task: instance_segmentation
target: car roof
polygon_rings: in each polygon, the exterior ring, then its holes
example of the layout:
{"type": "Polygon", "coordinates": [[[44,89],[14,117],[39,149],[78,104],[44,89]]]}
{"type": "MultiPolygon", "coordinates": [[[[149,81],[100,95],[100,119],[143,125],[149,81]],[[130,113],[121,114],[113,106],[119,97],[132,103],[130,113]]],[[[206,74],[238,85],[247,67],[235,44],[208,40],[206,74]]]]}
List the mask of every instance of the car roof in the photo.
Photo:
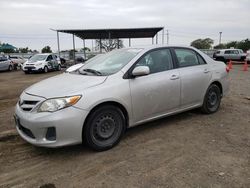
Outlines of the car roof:
{"type": "Polygon", "coordinates": [[[179,45],[168,45],[159,44],[155,45],[142,45],[125,48],[121,48],[124,49],[138,49],[140,48],[144,50],[149,50],[158,48],[167,47],[171,47],[175,48],[173,47],[186,48],[193,49],[197,50],[197,49],[191,46],[179,45]]]}
{"type": "Polygon", "coordinates": [[[227,50],[242,50],[240,49],[234,49],[236,48],[230,49],[231,48],[227,49],[222,49],[217,51],[222,51],[223,52],[227,50]]]}

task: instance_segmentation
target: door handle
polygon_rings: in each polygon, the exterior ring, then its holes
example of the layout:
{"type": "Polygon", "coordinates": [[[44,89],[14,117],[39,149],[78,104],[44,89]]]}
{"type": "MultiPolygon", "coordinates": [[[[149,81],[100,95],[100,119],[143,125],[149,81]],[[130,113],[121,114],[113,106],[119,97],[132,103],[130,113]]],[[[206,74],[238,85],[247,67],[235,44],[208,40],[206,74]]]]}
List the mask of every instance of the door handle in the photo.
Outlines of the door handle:
{"type": "Polygon", "coordinates": [[[203,69],[205,70],[202,72],[206,73],[211,72],[207,69],[203,69]]]}
{"type": "Polygon", "coordinates": [[[177,75],[172,75],[170,78],[170,80],[174,80],[179,79],[179,76],[177,75]]]}

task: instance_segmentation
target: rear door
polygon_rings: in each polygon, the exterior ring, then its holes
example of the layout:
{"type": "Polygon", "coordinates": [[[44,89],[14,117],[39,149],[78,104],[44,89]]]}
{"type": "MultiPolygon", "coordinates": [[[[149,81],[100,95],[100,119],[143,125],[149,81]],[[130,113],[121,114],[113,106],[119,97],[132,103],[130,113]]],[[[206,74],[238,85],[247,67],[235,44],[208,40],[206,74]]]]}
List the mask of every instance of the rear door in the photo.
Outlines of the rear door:
{"type": "Polygon", "coordinates": [[[186,108],[197,105],[201,104],[203,101],[204,96],[208,87],[208,84],[211,78],[211,71],[209,66],[205,61],[198,53],[191,49],[187,48],[175,48],[174,51],[176,56],[176,60],[179,68],[178,69],[180,73],[181,85],[181,106],[182,108],[186,108]]]}
{"type": "Polygon", "coordinates": [[[179,108],[180,102],[180,84],[179,73],[177,69],[174,69],[173,62],[170,50],[166,48],[161,48],[149,52],[142,56],[135,66],[148,66],[150,70],[150,74],[148,75],[134,78],[130,78],[129,82],[130,86],[133,112],[134,121],[137,122],[147,119],[156,117],[179,108]]]}

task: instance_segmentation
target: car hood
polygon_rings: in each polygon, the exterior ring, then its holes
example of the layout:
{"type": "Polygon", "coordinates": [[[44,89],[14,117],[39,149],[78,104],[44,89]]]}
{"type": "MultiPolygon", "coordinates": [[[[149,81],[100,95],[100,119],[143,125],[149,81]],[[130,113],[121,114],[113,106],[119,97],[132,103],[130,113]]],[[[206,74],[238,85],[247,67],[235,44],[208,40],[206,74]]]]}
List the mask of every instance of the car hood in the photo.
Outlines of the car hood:
{"type": "Polygon", "coordinates": [[[43,63],[45,61],[31,61],[29,60],[24,63],[26,64],[32,64],[43,63]]]}
{"type": "Polygon", "coordinates": [[[95,76],[81,75],[68,73],[64,73],[57,76],[46,79],[35,84],[26,89],[25,92],[28,94],[40,96],[46,98],[50,98],[68,96],[78,94],[82,94],[84,90],[85,89],[101,84],[106,80],[107,76],[95,76]]]}

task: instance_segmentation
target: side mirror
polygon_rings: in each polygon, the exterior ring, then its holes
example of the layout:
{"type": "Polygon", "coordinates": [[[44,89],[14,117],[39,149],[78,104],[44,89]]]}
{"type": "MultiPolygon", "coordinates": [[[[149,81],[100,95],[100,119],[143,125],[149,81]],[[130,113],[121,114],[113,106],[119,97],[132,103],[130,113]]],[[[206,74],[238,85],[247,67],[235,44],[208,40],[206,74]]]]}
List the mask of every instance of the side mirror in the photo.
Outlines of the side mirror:
{"type": "Polygon", "coordinates": [[[136,66],[132,72],[132,75],[135,77],[148,75],[150,72],[150,70],[148,66],[138,66],[137,68],[136,66]]]}

